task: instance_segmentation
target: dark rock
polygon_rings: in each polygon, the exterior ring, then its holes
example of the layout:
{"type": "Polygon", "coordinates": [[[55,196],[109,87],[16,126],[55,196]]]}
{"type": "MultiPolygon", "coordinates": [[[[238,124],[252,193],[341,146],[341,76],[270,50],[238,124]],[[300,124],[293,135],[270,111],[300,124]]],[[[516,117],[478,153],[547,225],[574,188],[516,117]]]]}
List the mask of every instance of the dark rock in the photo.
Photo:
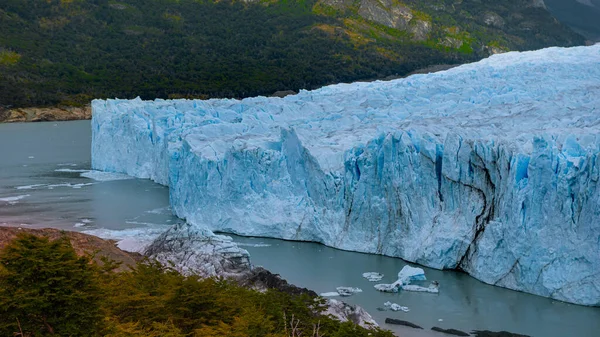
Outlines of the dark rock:
{"type": "Polygon", "coordinates": [[[532,337],[528,335],[527,335],[511,333],[506,331],[492,332],[494,331],[482,330],[484,331],[475,330],[470,333],[478,337],[532,337]]]}
{"type": "Polygon", "coordinates": [[[469,336],[471,335],[467,333],[459,330],[453,329],[445,329],[437,327],[432,327],[431,330],[448,334],[459,336],[469,336]]]}
{"type": "Polygon", "coordinates": [[[400,325],[406,326],[418,329],[423,329],[423,328],[417,325],[407,321],[397,319],[387,318],[385,319],[385,323],[389,324],[400,325]]]}
{"type": "Polygon", "coordinates": [[[301,288],[289,283],[278,274],[274,274],[267,270],[261,267],[254,267],[251,272],[238,281],[240,285],[251,288],[266,289],[275,289],[290,294],[295,295],[306,294],[312,297],[318,297],[317,293],[306,288],[301,288]]]}
{"type": "Polygon", "coordinates": [[[298,94],[294,91],[290,90],[286,90],[282,91],[277,91],[272,94],[271,97],[278,97],[282,98],[287,96],[289,95],[293,95],[298,94]]]}

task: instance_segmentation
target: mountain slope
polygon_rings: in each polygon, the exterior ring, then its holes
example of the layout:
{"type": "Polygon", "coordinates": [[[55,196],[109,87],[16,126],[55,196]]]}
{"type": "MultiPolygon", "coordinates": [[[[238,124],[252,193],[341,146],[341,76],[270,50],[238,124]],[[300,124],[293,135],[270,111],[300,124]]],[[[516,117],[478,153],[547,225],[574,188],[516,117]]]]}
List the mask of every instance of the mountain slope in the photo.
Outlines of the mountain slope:
{"type": "Polygon", "coordinates": [[[592,41],[600,41],[600,0],[545,0],[545,3],[551,13],[563,22],[592,41]]]}
{"type": "Polygon", "coordinates": [[[47,0],[3,0],[0,7],[0,106],[79,105],[93,98],[114,97],[130,98],[181,97],[247,97],[287,89],[313,89],[325,84],[400,75],[435,64],[453,64],[473,61],[499,51],[535,49],[552,45],[569,46],[583,43],[583,38],[557,22],[545,9],[534,6],[535,0],[480,1],[476,0],[399,1],[393,0],[279,0],[246,2],[186,0],[47,0]]]}

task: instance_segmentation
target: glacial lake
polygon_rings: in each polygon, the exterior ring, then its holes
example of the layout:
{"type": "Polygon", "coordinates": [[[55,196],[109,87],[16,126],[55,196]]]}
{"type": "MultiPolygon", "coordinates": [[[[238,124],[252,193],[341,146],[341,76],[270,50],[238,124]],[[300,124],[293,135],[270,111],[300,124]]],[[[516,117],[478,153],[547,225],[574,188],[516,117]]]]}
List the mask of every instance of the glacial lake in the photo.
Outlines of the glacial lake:
{"type": "MultiPolygon", "coordinates": [[[[428,330],[434,326],[464,330],[502,330],[542,337],[591,337],[600,335],[600,309],[573,305],[484,284],[463,273],[424,268],[428,279],[440,281],[440,294],[414,293],[386,294],[375,291],[372,283],[361,277],[363,272],[373,271],[385,274],[382,283],[392,283],[406,262],[402,259],[337,250],[314,243],[284,241],[275,239],[231,236],[250,252],[253,264],[263,266],[294,284],[314,290],[318,293],[335,291],[338,286],[358,287],[364,291],[342,300],[364,307],[384,328],[393,330],[403,337],[436,336],[451,336],[428,330]],[[420,330],[383,324],[386,317],[410,321],[425,328],[420,330]],[[410,308],[409,312],[377,311],[387,300],[410,308]]],[[[90,150],[91,134],[90,121],[0,124],[0,224],[35,228],[48,227],[82,231],[108,238],[148,240],[180,220],[171,215],[168,205],[168,189],[147,180],[129,178],[122,175],[90,171],[90,150]]]]}

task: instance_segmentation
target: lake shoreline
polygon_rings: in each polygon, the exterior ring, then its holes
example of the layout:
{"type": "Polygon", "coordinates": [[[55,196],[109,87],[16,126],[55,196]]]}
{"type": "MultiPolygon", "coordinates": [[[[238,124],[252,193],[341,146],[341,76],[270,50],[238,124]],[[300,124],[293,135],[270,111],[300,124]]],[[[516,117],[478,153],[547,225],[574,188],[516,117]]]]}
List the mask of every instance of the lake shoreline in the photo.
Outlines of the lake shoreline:
{"type": "Polygon", "coordinates": [[[0,123],[38,122],[62,121],[85,120],[91,119],[91,105],[87,105],[82,107],[39,107],[17,108],[12,108],[8,109],[0,107],[0,123]]]}

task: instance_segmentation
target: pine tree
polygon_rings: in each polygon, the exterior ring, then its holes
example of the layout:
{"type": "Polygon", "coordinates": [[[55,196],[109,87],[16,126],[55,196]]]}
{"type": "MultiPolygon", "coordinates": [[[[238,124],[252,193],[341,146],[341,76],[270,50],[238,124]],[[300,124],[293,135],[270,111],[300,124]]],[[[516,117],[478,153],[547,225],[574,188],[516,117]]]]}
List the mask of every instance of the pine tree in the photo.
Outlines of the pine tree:
{"type": "Polygon", "coordinates": [[[99,328],[98,324],[102,321],[100,313],[100,298],[101,290],[97,282],[97,271],[95,265],[91,264],[89,257],[78,257],[66,236],[53,242],[46,238],[28,234],[21,234],[0,252],[0,336],[45,336],[49,335],[72,336],[94,336],[99,328]]]}

